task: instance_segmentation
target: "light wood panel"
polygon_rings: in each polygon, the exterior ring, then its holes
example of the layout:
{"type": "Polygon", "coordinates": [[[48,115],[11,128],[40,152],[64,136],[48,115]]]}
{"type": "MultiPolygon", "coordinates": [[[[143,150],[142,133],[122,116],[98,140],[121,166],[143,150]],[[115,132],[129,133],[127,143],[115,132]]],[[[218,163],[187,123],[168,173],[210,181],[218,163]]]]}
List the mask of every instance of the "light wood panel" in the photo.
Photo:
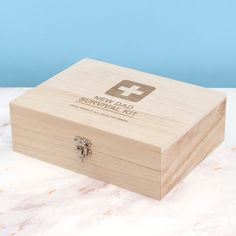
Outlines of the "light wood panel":
{"type": "Polygon", "coordinates": [[[224,139],[225,122],[225,118],[223,116],[218,122],[214,124],[214,125],[205,137],[198,143],[197,143],[188,156],[184,158],[180,156],[176,156],[177,161],[170,166],[170,171],[165,172],[161,172],[161,199],[175,186],[198,164],[220,144],[224,139]]]}
{"type": "MultiPolygon", "coordinates": [[[[225,95],[220,92],[181,82],[122,67],[90,59],[85,59],[76,64],[43,83],[36,88],[15,100],[14,103],[28,108],[33,109],[62,118],[124,137],[144,143],[148,145],[152,145],[162,151],[168,148],[174,143],[220,103],[225,99],[225,95]],[[133,118],[126,118],[127,122],[121,122],[120,120],[95,114],[84,110],[82,111],[70,106],[70,104],[75,104],[75,100],[81,97],[93,98],[95,96],[99,96],[118,101],[122,103],[133,105],[135,111],[139,113],[133,118]],[[132,102],[106,95],[105,92],[116,84],[125,79],[153,86],[157,89],[138,102],[132,102]]],[[[124,118],[122,115],[116,114],[117,118],[124,118]]],[[[106,115],[111,115],[109,111],[105,111],[106,115]]],[[[83,105],[87,108],[89,106],[83,105]]]]}
{"type": "Polygon", "coordinates": [[[145,73],[89,59],[85,59],[62,72],[11,102],[10,108],[14,150],[28,155],[60,166],[128,189],[159,200],[164,196],[211,151],[224,139],[225,103],[226,99],[223,93],[145,73]],[[151,93],[137,102],[112,96],[106,93],[109,89],[124,80],[144,84],[155,88],[151,93]],[[81,102],[80,98],[92,99],[96,96],[111,102],[133,107],[134,116],[125,115],[115,110],[110,110],[97,106],[81,102]],[[74,137],[78,135],[90,139],[92,143],[92,156],[81,163],[75,149],[74,137]]]}
{"type": "Polygon", "coordinates": [[[107,183],[111,183],[116,185],[142,194],[156,199],[160,199],[160,172],[158,171],[116,158],[94,150],[91,158],[89,158],[82,162],[81,161],[78,156],[73,139],[69,141],[65,137],[63,132],[58,132],[56,136],[46,132],[35,131],[34,129],[29,128],[19,128],[16,121],[12,126],[13,138],[13,146],[14,150],[39,159],[68,169],[77,172],[93,177],[106,182],[107,183]]]}

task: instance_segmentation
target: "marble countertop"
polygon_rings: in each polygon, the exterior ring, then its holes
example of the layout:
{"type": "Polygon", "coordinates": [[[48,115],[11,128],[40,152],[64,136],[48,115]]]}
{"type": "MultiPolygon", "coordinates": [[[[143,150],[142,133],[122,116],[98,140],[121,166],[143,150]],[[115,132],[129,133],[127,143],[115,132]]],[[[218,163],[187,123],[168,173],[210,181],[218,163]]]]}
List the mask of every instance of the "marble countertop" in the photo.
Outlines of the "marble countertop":
{"type": "Polygon", "coordinates": [[[236,98],[236,89],[218,89],[227,93],[227,110],[225,142],[219,147],[196,168],[169,194],[160,202],[90,178],[37,160],[12,151],[11,136],[8,105],[9,101],[23,93],[28,88],[0,88],[0,236],[28,236],[40,235],[47,236],[51,235],[62,236],[112,235],[159,236],[213,235],[236,236],[236,98]]]}

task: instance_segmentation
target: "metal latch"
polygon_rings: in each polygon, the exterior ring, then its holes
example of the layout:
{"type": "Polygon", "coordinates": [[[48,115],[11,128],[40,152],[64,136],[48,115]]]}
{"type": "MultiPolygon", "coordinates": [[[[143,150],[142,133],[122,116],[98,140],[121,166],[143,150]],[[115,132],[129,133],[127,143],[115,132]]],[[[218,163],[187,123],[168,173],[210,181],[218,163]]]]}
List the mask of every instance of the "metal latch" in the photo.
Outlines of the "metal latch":
{"type": "Polygon", "coordinates": [[[78,136],[75,136],[74,140],[76,144],[76,149],[78,152],[79,153],[79,157],[81,160],[82,161],[86,158],[92,154],[92,152],[91,148],[92,142],[88,139],[78,136]]]}

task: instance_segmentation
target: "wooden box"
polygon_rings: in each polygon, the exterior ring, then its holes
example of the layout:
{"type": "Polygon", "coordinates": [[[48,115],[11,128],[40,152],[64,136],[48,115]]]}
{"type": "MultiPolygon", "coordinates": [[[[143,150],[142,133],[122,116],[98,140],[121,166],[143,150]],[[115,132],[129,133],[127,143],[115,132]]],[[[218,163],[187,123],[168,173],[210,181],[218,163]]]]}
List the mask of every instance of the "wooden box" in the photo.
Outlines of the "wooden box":
{"type": "Polygon", "coordinates": [[[83,60],[60,73],[11,102],[10,107],[14,150],[22,153],[101,180],[139,193],[157,199],[162,199],[178,182],[224,140],[225,107],[226,101],[225,95],[219,92],[189,84],[90,59],[83,60]]]}

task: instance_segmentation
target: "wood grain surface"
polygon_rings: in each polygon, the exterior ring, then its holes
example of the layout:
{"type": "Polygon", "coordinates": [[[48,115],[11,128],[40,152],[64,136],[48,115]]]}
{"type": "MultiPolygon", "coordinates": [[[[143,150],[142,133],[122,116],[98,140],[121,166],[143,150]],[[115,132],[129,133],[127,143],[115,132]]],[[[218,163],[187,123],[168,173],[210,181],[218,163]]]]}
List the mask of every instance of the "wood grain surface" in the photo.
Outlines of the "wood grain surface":
{"type": "Polygon", "coordinates": [[[76,171],[131,190],[153,198],[160,199],[164,196],[196,165],[223,140],[224,134],[225,104],[226,97],[223,93],[150,74],[133,70],[90,59],[84,59],[11,102],[11,119],[13,138],[13,146],[15,150],[36,158],[76,171]],[[134,102],[105,94],[108,90],[123,80],[144,84],[156,89],[138,102],[134,102]],[[75,148],[74,137],[77,135],[88,138],[92,141],[93,155],[81,163],[75,148]],[[132,116],[127,113],[121,113],[119,109],[113,110],[98,106],[96,101],[91,104],[84,102],[97,99],[101,102],[113,104],[119,104],[117,108],[132,107],[129,111],[132,116]]]}

